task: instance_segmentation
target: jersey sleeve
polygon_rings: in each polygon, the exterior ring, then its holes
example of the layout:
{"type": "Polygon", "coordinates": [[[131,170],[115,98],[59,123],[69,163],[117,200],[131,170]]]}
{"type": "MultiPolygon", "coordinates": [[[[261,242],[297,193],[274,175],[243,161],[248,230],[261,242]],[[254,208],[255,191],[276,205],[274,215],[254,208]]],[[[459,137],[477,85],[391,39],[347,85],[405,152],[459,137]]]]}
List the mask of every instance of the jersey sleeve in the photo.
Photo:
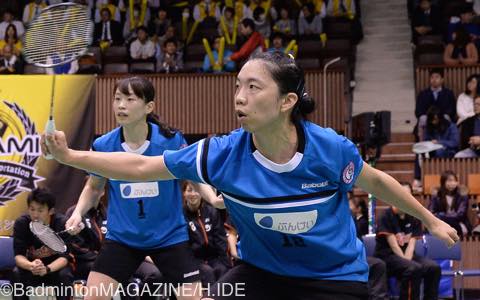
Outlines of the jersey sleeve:
{"type": "Polygon", "coordinates": [[[200,158],[205,140],[202,140],[196,143],[178,150],[169,150],[165,151],[163,155],[165,164],[170,173],[175,177],[179,179],[187,179],[192,181],[206,183],[202,179],[200,175],[200,164],[201,160],[200,158]]]}
{"type": "Polygon", "coordinates": [[[340,136],[340,141],[339,141],[341,157],[340,170],[340,189],[343,191],[348,191],[352,189],[363,167],[363,160],[356,146],[348,139],[346,137],[340,136]]]}

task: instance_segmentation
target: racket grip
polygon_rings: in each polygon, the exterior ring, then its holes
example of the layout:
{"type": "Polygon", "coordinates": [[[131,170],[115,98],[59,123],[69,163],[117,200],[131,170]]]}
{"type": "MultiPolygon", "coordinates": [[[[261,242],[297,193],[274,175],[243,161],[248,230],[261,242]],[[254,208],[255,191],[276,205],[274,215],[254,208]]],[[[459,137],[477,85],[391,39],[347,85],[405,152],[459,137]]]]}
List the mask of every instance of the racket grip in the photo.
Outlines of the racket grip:
{"type": "MultiPolygon", "coordinates": [[[[48,120],[45,126],[45,130],[46,134],[54,134],[56,129],[55,126],[55,122],[53,118],[48,120]]],[[[51,154],[47,154],[43,156],[45,157],[44,158],[48,160],[52,160],[54,158],[51,154]]],[[[46,141],[48,147],[48,141],[46,141]]]]}

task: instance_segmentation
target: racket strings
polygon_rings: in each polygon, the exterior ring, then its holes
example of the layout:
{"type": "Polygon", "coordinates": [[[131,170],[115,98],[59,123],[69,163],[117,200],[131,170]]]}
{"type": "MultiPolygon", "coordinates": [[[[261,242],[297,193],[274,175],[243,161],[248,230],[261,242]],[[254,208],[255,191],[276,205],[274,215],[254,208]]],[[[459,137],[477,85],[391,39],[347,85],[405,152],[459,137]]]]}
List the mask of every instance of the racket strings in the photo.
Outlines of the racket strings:
{"type": "Polygon", "coordinates": [[[31,222],[31,231],[40,241],[53,250],[59,252],[65,252],[65,244],[62,239],[60,239],[54,231],[49,227],[39,222],[31,222]]]}

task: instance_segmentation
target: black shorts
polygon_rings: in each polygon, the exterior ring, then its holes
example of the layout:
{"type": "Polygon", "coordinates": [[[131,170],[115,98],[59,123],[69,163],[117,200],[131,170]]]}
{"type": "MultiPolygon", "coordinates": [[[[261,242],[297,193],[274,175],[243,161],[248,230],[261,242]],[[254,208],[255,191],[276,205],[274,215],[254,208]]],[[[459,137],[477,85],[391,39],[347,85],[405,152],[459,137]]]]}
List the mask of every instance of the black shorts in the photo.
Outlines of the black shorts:
{"type": "Polygon", "coordinates": [[[306,278],[287,277],[274,274],[242,262],[231,270],[214,285],[210,289],[210,295],[205,295],[217,300],[231,299],[254,300],[262,299],[263,300],[329,300],[333,299],[346,300],[368,300],[368,292],[367,283],[352,281],[319,280],[306,278]]]}
{"type": "Polygon", "coordinates": [[[128,283],[128,280],[134,273],[144,260],[146,256],[150,256],[157,267],[165,278],[166,283],[177,285],[183,283],[190,283],[200,281],[199,267],[200,263],[194,256],[188,242],[184,242],[161,248],[148,250],[136,249],[112,240],[105,240],[93,267],[92,271],[104,274],[123,284],[128,283]]]}

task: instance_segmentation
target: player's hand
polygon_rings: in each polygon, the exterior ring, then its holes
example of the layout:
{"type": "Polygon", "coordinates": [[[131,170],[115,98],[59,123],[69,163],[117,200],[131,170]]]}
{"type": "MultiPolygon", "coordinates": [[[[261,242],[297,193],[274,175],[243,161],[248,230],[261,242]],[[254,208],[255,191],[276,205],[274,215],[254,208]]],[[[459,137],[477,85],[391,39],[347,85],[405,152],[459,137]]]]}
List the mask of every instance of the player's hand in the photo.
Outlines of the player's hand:
{"type": "Polygon", "coordinates": [[[75,235],[79,233],[83,230],[84,226],[82,222],[82,217],[79,213],[75,213],[75,211],[67,221],[66,220],[65,227],[67,231],[70,235],[75,235]]]}
{"type": "Polygon", "coordinates": [[[226,209],[224,202],[223,196],[222,195],[218,195],[215,201],[213,202],[212,203],[213,206],[218,209],[226,209]]]}
{"type": "Polygon", "coordinates": [[[64,132],[56,130],[54,134],[42,134],[41,139],[41,146],[43,154],[46,155],[51,154],[58,162],[64,162],[68,157],[70,150],[68,146],[64,132]],[[48,145],[46,144],[48,140],[48,145]]]}
{"type": "Polygon", "coordinates": [[[439,219],[435,219],[435,221],[432,226],[427,226],[428,229],[430,233],[444,242],[449,248],[453,246],[454,244],[460,240],[460,239],[455,229],[443,221],[439,219]]]}

